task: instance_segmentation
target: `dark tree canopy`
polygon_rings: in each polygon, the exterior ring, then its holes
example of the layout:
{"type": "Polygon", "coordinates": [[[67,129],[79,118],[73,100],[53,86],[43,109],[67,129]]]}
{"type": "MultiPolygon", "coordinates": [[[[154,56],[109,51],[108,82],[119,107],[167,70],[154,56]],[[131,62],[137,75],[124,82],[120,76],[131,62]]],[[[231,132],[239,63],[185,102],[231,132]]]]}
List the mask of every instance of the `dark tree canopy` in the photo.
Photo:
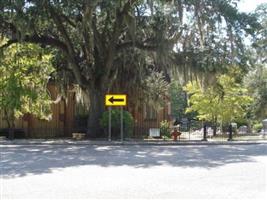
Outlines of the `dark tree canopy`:
{"type": "Polygon", "coordinates": [[[168,82],[168,75],[171,69],[175,69],[185,77],[196,72],[213,73],[232,63],[244,66],[247,60],[243,55],[244,48],[242,38],[247,34],[253,35],[256,29],[260,28],[255,16],[237,12],[236,0],[174,0],[170,1],[156,0],[96,0],[92,1],[82,0],[0,0],[0,33],[10,40],[0,48],[6,47],[13,43],[22,42],[36,43],[40,44],[45,48],[54,48],[58,50],[57,57],[58,70],[68,72],[70,83],[78,84],[88,95],[90,99],[90,107],[88,125],[93,129],[98,126],[100,116],[104,109],[103,97],[106,92],[115,91],[133,93],[140,90],[143,77],[148,76],[151,70],[164,73],[168,82]]]}

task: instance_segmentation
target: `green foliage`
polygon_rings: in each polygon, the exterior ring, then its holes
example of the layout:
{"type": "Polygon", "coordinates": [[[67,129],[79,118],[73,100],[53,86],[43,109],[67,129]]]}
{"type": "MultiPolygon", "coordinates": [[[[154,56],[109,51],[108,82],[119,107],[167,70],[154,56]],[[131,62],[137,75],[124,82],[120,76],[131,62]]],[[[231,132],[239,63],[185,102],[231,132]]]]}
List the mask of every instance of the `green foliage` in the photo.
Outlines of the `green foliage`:
{"type": "Polygon", "coordinates": [[[176,81],[172,81],[171,85],[170,83],[170,87],[169,91],[170,93],[171,109],[172,117],[173,117],[180,120],[183,118],[188,118],[190,119],[195,118],[196,113],[192,112],[188,113],[186,113],[187,103],[187,95],[180,83],[176,81]]]}
{"type": "MultiPolygon", "coordinates": [[[[255,16],[238,12],[234,1],[209,0],[193,1],[167,1],[157,0],[153,1],[133,0],[100,0],[96,1],[72,0],[64,1],[27,0],[23,1],[1,1],[0,6],[1,10],[0,19],[0,32],[9,37],[11,31],[18,41],[30,41],[52,46],[61,50],[71,69],[73,77],[79,85],[84,85],[88,79],[93,82],[94,77],[100,80],[102,76],[113,77],[123,69],[117,62],[122,63],[129,62],[127,68],[134,68],[135,62],[139,62],[145,53],[145,61],[150,67],[152,62],[159,69],[163,71],[173,66],[181,71],[181,69],[193,71],[212,72],[234,60],[244,64],[242,38],[245,32],[252,35],[259,28],[259,24],[255,16]],[[138,49],[139,55],[135,59],[124,61],[125,56],[120,55],[125,54],[129,57],[138,49]],[[182,46],[173,53],[174,45],[182,46]],[[114,70],[109,70],[106,64],[111,65],[114,70]],[[221,32],[227,30],[227,35],[221,32]],[[156,52],[157,56],[151,52],[156,52]]],[[[138,76],[138,69],[133,77],[138,76]]]]}
{"type": "Polygon", "coordinates": [[[249,94],[254,100],[250,108],[249,118],[254,121],[265,119],[267,116],[267,53],[266,55],[267,47],[267,7],[267,3],[263,3],[258,6],[254,13],[261,25],[263,29],[258,30],[256,35],[253,39],[253,45],[252,43],[253,49],[251,46],[249,49],[249,54],[251,61],[251,67],[250,71],[246,75],[243,81],[243,83],[248,90],[249,94]]]}
{"type": "Polygon", "coordinates": [[[257,65],[255,70],[250,71],[247,75],[244,80],[244,84],[248,90],[250,95],[251,95],[254,100],[252,105],[251,106],[250,111],[251,109],[251,118],[261,120],[266,118],[267,116],[267,66],[265,66],[257,65]]]}
{"type": "Polygon", "coordinates": [[[166,81],[164,76],[162,72],[151,71],[149,76],[145,76],[147,77],[144,79],[142,84],[143,88],[144,96],[146,97],[145,100],[149,105],[155,107],[153,108],[158,109],[164,106],[166,98],[169,94],[168,95],[169,87],[169,83],[166,81]]]}
{"type": "Polygon", "coordinates": [[[203,120],[214,122],[219,121],[224,124],[227,124],[231,122],[243,120],[246,116],[249,107],[252,102],[252,98],[247,94],[247,90],[239,83],[237,83],[235,78],[230,75],[225,74],[217,77],[216,84],[209,87],[205,89],[201,88],[199,84],[196,81],[188,83],[185,89],[190,96],[189,100],[190,106],[187,110],[187,112],[195,111],[198,112],[198,119],[203,120]]]}
{"type": "Polygon", "coordinates": [[[255,12],[255,15],[260,23],[262,27],[262,29],[258,30],[257,33],[257,37],[254,37],[253,46],[254,47],[256,51],[256,56],[255,54],[256,59],[256,63],[260,64],[267,63],[267,54],[266,56],[267,48],[267,26],[267,3],[263,3],[258,6],[255,12]]]}
{"type": "Polygon", "coordinates": [[[246,116],[249,107],[253,101],[253,99],[249,96],[246,88],[240,84],[235,82],[234,78],[227,75],[223,75],[219,77],[219,84],[223,86],[224,95],[222,100],[220,104],[220,119],[224,122],[229,122],[242,120],[247,117],[246,116]]]}
{"type": "Polygon", "coordinates": [[[165,121],[161,121],[160,124],[160,132],[163,137],[171,138],[169,137],[171,137],[171,133],[170,133],[171,131],[169,123],[167,120],[163,120],[165,121]]]}
{"type": "Polygon", "coordinates": [[[51,64],[51,54],[44,52],[38,45],[30,44],[16,44],[9,47],[4,51],[0,63],[0,109],[4,111],[6,120],[7,120],[10,127],[13,123],[15,118],[18,118],[27,113],[32,114],[41,119],[49,119],[51,112],[50,103],[51,105],[51,100],[47,90],[47,83],[51,73],[54,70],[51,64]]]}
{"type": "Polygon", "coordinates": [[[180,119],[184,117],[185,111],[187,104],[186,94],[183,90],[181,85],[177,82],[173,81],[170,86],[170,91],[171,109],[172,109],[171,112],[173,117],[180,119]]]}
{"type": "Polygon", "coordinates": [[[197,116],[199,120],[200,120],[213,121],[211,122],[217,121],[218,116],[219,112],[220,112],[218,108],[219,108],[220,95],[216,93],[216,88],[210,87],[205,90],[204,89],[200,87],[199,83],[195,81],[191,82],[189,82],[184,89],[188,93],[189,97],[189,106],[186,110],[186,112],[194,112],[194,111],[198,113],[197,116]]]}
{"type": "Polygon", "coordinates": [[[262,130],[263,126],[262,122],[258,122],[253,125],[253,130],[256,132],[260,132],[262,130]]]}
{"type": "MultiPolygon", "coordinates": [[[[112,122],[111,120],[112,136],[115,137],[119,137],[120,135],[121,117],[121,111],[118,109],[112,109],[111,112],[111,116],[112,122]]],[[[134,121],[132,115],[127,111],[123,111],[123,120],[124,132],[126,137],[131,137],[133,133],[133,129],[134,121]]],[[[109,120],[109,111],[105,111],[102,115],[101,119],[100,120],[100,124],[104,129],[108,130],[109,120]]]]}

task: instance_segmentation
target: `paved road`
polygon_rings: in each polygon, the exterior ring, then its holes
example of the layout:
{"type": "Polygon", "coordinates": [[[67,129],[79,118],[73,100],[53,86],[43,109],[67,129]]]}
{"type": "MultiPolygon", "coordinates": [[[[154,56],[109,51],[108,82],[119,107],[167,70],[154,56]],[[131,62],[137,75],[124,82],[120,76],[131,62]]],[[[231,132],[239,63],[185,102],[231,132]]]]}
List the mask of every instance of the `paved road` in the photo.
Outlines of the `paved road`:
{"type": "Polygon", "coordinates": [[[223,199],[227,198],[236,199],[267,199],[267,144],[258,144],[256,145],[245,145],[175,146],[108,146],[70,145],[0,146],[1,154],[1,194],[0,199],[15,198],[49,199],[56,198],[66,199],[91,198],[118,198],[125,199],[129,198],[180,199],[190,198],[197,199],[223,199]]]}

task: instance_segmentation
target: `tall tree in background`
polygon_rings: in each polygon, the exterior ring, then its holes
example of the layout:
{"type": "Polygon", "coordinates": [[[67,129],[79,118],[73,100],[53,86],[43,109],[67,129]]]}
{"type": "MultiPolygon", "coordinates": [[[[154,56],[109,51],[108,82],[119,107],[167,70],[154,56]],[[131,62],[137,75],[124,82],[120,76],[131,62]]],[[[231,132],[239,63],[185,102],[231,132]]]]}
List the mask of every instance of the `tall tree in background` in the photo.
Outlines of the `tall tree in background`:
{"type": "Polygon", "coordinates": [[[255,17],[238,12],[235,6],[236,0],[223,1],[219,0],[195,0],[191,1],[179,0],[172,1],[150,0],[97,0],[93,1],[79,0],[60,1],[56,0],[49,1],[45,0],[9,0],[0,2],[0,32],[10,39],[0,48],[2,49],[14,43],[27,42],[40,44],[44,47],[49,46],[56,48],[59,52],[60,57],[65,61],[60,69],[68,72],[70,83],[78,84],[90,100],[88,126],[92,132],[97,132],[100,116],[104,109],[104,94],[113,90],[115,84],[122,91],[133,88],[134,83],[141,84],[140,73],[152,67],[157,71],[162,71],[166,77],[171,69],[176,69],[187,77],[194,72],[201,71],[203,75],[216,72],[219,68],[233,62],[244,66],[246,60],[242,55],[243,48],[242,39],[245,33],[253,35],[254,31],[259,26],[255,17]]]}
{"type": "Polygon", "coordinates": [[[266,118],[267,116],[267,66],[262,66],[258,65],[255,70],[250,71],[246,77],[245,76],[244,83],[246,87],[247,87],[250,94],[253,97],[254,101],[251,108],[251,112],[252,116],[251,117],[255,119],[262,120],[266,118]]]}
{"type": "Polygon", "coordinates": [[[267,48],[267,3],[263,3],[258,6],[255,11],[255,15],[257,18],[262,27],[262,29],[258,30],[257,35],[258,36],[254,38],[253,43],[254,41],[253,46],[256,51],[256,54],[254,54],[255,58],[255,63],[261,65],[266,65],[267,63],[267,54],[266,56],[267,48]]]}
{"type": "Polygon", "coordinates": [[[255,48],[250,48],[249,51],[251,57],[253,61],[253,65],[252,68],[246,76],[244,80],[244,85],[247,87],[250,94],[253,97],[254,101],[251,108],[251,114],[252,114],[251,118],[255,120],[261,120],[267,118],[267,53],[266,55],[267,49],[267,3],[263,3],[265,4],[261,4],[256,8],[255,13],[260,23],[263,28],[258,31],[257,35],[258,36],[254,38],[252,46],[255,48]]]}

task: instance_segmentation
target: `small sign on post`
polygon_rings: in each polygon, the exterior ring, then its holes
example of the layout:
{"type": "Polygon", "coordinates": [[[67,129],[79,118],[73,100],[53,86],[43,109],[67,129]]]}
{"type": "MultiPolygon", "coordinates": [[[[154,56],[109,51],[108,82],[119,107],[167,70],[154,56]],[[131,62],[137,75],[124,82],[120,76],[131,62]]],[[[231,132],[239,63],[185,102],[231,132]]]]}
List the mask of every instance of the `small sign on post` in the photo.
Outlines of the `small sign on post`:
{"type": "Polygon", "coordinates": [[[107,94],[105,97],[105,105],[108,106],[126,106],[127,104],[127,95],[123,94],[107,94]]]}
{"type": "Polygon", "coordinates": [[[105,106],[108,106],[109,108],[109,118],[108,135],[108,140],[111,141],[111,130],[112,124],[111,126],[112,121],[111,118],[111,107],[116,106],[120,106],[121,108],[120,116],[121,115],[120,119],[121,123],[120,127],[121,131],[120,130],[121,136],[121,142],[123,142],[123,110],[123,106],[126,106],[127,104],[127,95],[125,94],[109,94],[105,95],[105,106]]]}

